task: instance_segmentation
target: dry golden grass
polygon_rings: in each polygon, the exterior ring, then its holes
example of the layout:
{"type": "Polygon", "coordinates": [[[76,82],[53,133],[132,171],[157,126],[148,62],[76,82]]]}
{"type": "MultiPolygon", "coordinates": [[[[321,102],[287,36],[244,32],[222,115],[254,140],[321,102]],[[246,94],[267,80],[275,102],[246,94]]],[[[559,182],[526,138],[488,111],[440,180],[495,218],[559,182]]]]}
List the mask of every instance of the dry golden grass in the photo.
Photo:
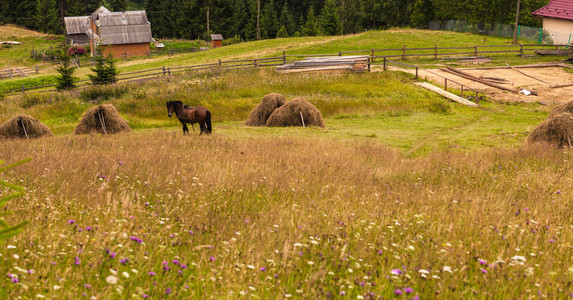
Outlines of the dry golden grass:
{"type": "Polygon", "coordinates": [[[290,136],[239,138],[221,135],[183,137],[171,131],[135,131],[117,136],[66,136],[30,141],[8,141],[0,144],[0,158],[12,162],[28,157],[35,159],[5,174],[3,179],[26,186],[27,196],[11,201],[9,224],[30,220],[24,232],[9,240],[1,249],[0,267],[9,273],[0,289],[1,298],[74,298],[95,296],[99,299],[140,297],[219,298],[247,296],[263,298],[311,298],[346,295],[352,298],[393,297],[396,292],[427,298],[516,298],[540,295],[558,299],[566,296],[573,260],[570,255],[573,219],[568,204],[573,187],[570,152],[533,147],[519,150],[491,150],[474,153],[442,153],[412,160],[378,144],[290,136]]]}
{"type": "Polygon", "coordinates": [[[41,37],[46,36],[46,34],[26,29],[22,27],[16,25],[10,24],[6,24],[8,25],[0,25],[0,39],[24,38],[29,37],[41,37]]]}

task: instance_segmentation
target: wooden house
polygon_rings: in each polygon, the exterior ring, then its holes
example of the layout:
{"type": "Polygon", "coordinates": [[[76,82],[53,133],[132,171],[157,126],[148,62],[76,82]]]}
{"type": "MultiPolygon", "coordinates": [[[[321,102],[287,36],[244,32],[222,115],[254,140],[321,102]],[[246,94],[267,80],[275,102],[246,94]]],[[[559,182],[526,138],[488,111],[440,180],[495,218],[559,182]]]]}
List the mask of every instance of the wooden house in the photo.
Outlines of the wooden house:
{"type": "Polygon", "coordinates": [[[67,44],[74,46],[86,46],[90,44],[90,38],[87,33],[90,28],[89,18],[85,16],[65,17],[64,21],[66,29],[66,38],[67,44]]]}
{"type": "Polygon", "coordinates": [[[212,47],[215,48],[224,46],[222,45],[223,39],[222,34],[211,34],[212,43],[212,47]]]}
{"type": "Polygon", "coordinates": [[[82,29],[89,40],[90,49],[92,54],[97,46],[102,46],[105,55],[111,54],[114,58],[123,57],[144,56],[149,54],[150,48],[150,43],[154,41],[152,37],[151,28],[145,11],[134,11],[112,12],[102,6],[89,16],[81,17],[67,17],[66,30],[70,34],[79,34],[82,29]],[[87,22],[87,28],[85,28],[85,22],[87,22]],[[71,25],[68,30],[68,23],[71,25]]]}
{"type": "Polygon", "coordinates": [[[554,44],[571,44],[571,37],[573,33],[573,1],[569,0],[551,0],[547,5],[533,12],[532,15],[540,17],[543,19],[543,30],[545,30],[551,35],[554,44]]]}

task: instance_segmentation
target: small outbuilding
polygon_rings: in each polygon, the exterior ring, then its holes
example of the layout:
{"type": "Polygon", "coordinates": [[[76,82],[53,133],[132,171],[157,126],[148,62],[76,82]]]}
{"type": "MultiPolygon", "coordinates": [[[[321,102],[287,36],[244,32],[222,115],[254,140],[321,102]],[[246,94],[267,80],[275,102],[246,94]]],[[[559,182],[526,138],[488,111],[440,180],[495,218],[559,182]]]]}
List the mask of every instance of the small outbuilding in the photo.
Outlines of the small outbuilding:
{"type": "Polygon", "coordinates": [[[546,30],[550,35],[554,44],[567,44],[571,43],[571,39],[573,32],[573,1],[569,0],[551,0],[547,5],[533,12],[532,15],[543,18],[543,30],[546,30]]]}
{"type": "Polygon", "coordinates": [[[222,47],[223,45],[222,46],[223,39],[222,34],[211,34],[212,46],[213,48],[222,47]]]}

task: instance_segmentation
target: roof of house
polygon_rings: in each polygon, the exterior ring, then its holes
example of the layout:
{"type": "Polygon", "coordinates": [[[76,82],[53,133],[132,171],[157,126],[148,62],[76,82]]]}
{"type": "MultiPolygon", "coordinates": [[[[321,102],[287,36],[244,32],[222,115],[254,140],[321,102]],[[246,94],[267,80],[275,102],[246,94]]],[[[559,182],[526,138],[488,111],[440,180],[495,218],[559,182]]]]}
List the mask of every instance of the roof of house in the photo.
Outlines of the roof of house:
{"type": "Polygon", "coordinates": [[[573,20],[573,1],[569,0],[551,0],[549,4],[533,12],[532,11],[532,15],[543,17],[553,18],[560,19],[573,20]]]}
{"type": "Polygon", "coordinates": [[[66,17],[65,22],[67,34],[78,34],[83,33],[87,34],[90,38],[94,38],[99,44],[106,45],[128,44],[141,43],[149,43],[154,41],[152,37],[151,28],[145,10],[137,11],[111,12],[102,6],[89,16],[79,17],[66,17]],[[90,25],[90,17],[97,28],[96,32],[92,32],[90,25]]]}
{"type": "Polygon", "coordinates": [[[211,34],[211,39],[214,40],[223,40],[222,34],[211,34]]]}
{"type": "Polygon", "coordinates": [[[70,35],[71,34],[85,34],[85,33],[89,28],[89,18],[86,16],[76,16],[72,17],[64,17],[64,19],[66,30],[66,34],[70,35]]]}

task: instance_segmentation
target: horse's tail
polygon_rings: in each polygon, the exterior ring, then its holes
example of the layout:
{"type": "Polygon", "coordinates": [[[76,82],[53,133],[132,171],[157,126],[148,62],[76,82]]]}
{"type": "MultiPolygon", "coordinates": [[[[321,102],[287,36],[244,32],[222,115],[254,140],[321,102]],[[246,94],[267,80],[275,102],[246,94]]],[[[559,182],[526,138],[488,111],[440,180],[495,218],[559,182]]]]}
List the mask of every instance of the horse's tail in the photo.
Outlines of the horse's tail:
{"type": "Polygon", "coordinates": [[[212,131],[211,119],[211,115],[210,111],[207,110],[206,113],[206,121],[207,129],[207,133],[211,133],[212,131]]]}

